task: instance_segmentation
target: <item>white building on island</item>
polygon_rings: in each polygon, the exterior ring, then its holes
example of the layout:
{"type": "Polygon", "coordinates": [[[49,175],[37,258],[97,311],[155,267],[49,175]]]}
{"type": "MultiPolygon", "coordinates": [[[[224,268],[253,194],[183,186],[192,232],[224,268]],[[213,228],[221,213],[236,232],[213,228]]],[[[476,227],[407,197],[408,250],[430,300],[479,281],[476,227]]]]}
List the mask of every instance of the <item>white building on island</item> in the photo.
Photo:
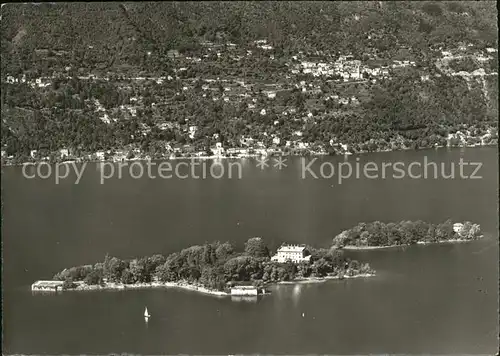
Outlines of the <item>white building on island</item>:
{"type": "Polygon", "coordinates": [[[463,229],[464,225],[463,223],[456,223],[454,224],[453,225],[453,229],[455,233],[461,233],[459,232],[463,229]]]}
{"type": "Polygon", "coordinates": [[[295,263],[304,262],[302,261],[309,262],[311,257],[306,249],[304,245],[293,245],[283,244],[277,251],[277,253],[270,260],[281,263],[285,263],[286,261],[290,261],[295,263]]]}
{"type": "Polygon", "coordinates": [[[259,294],[259,290],[254,286],[238,286],[231,288],[230,292],[232,296],[248,296],[253,295],[257,296],[259,294]]]}
{"type": "Polygon", "coordinates": [[[33,283],[31,287],[32,291],[49,291],[53,292],[62,291],[63,289],[63,284],[65,284],[61,281],[51,281],[41,280],[34,283],[33,283]]]}

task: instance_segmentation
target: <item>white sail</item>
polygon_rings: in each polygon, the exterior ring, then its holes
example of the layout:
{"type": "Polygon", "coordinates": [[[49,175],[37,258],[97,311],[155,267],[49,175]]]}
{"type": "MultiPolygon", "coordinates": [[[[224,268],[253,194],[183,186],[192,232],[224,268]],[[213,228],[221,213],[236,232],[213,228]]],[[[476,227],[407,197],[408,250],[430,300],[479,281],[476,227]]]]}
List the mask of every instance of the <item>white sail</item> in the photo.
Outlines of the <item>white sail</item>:
{"type": "Polygon", "coordinates": [[[148,311],[146,306],[144,313],[144,317],[146,317],[146,318],[150,317],[150,313],[149,315],[148,311]]]}

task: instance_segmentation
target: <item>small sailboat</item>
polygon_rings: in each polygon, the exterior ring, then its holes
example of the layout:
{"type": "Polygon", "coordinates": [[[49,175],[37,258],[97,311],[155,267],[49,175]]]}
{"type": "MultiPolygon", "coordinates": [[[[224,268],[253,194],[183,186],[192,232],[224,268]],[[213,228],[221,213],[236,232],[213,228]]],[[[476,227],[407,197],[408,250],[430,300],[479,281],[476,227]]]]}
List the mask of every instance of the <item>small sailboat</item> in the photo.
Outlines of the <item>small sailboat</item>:
{"type": "Polygon", "coordinates": [[[151,316],[148,311],[147,307],[146,307],[144,312],[144,316],[147,321],[151,316]]]}

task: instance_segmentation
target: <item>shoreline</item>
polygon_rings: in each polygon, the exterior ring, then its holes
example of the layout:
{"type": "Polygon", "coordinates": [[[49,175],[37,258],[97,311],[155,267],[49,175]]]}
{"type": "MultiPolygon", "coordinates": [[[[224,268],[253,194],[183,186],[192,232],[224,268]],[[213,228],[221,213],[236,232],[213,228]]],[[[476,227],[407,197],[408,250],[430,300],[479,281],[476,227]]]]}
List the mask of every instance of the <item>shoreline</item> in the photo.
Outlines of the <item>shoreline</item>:
{"type": "MultiPolygon", "coordinates": [[[[196,292],[207,295],[222,297],[232,296],[231,293],[211,289],[201,286],[191,284],[184,282],[157,282],[143,283],[125,284],[121,283],[107,282],[102,285],[89,285],[82,281],[78,281],[75,288],[66,289],[61,291],[72,291],[76,292],[93,291],[118,291],[146,289],[174,288],[196,292]]],[[[331,280],[335,280],[361,278],[366,278],[375,276],[375,273],[365,273],[352,276],[344,276],[342,279],[338,276],[312,277],[303,278],[289,281],[271,282],[264,285],[266,286],[271,286],[288,284],[307,284],[322,283],[331,280]]],[[[36,293],[45,291],[32,291],[36,293]]],[[[271,294],[267,292],[266,294],[271,294]]]]}
{"type": "Polygon", "coordinates": [[[168,288],[175,288],[192,291],[215,296],[230,296],[230,293],[214,290],[184,282],[156,282],[144,283],[126,284],[110,282],[107,282],[102,285],[88,285],[81,281],[79,282],[75,282],[78,286],[75,288],[67,289],[63,291],[95,291],[116,290],[141,289],[168,288]]]}
{"type": "Polygon", "coordinates": [[[371,153],[382,153],[425,150],[435,149],[462,148],[476,148],[498,146],[498,143],[491,143],[489,144],[454,146],[444,146],[424,147],[416,149],[411,148],[389,149],[384,149],[372,151],[361,151],[353,153],[349,152],[336,154],[331,154],[320,152],[310,152],[298,154],[285,154],[279,151],[272,151],[264,153],[240,154],[233,156],[224,156],[220,155],[206,156],[193,155],[177,157],[165,156],[156,158],[148,157],[141,157],[114,159],[90,159],[74,158],[52,162],[48,160],[40,160],[16,163],[6,162],[1,164],[2,167],[17,166],[21,166],[29,164],[36,164],[45,163],[52,164],[91,163],[115,163],[141,161],[139,162],[150,161],[199,160],[217,160],[219,159],[238,160],[250,158],[287,156],[296,157],[322,157],[329,156],[333,157],[340,156],[346,156],[371,153]]]}
{"type": "Polygon", "coordinates": [[[456,243],[464,243],[481,240],[485,235],[481,235],[478,239],[455,239],[436,241],[435,242],[421,241],[416,242],[416,244],[403,244],[399,245],[379,246],[345,246],[341,249],[350,250],[369,250],[390,249],[400,247],[408,247],[414,245],[433,245],[437,244],[456,243]]]}
{"type": "Polygon", "coordinates": [[[344,275],[342,278],[338,276],[313,277],[309,277],[295,280],[291,281],[281,281],[274,284],[278,285],[282,285],[303,284],[311,284],[322,283],[326,282],[330,280],[338,280],[347,279],[364,278],[375,277],[377,273],[363,273],[352,276],[344,275]]]}

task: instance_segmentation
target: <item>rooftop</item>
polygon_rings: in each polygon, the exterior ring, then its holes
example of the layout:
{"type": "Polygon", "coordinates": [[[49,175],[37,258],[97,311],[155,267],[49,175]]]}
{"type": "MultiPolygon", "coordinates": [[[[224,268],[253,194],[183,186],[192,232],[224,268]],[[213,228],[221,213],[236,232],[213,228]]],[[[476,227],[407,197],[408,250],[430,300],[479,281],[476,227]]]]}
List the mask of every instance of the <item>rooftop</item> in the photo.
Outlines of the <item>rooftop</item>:
{"type": "Polygon", "coordinates": [[[50,281],[40,280],[33,283],[33,286],[38,286],[51,287],[62,286],[64,282],[60,281],[50,281]]]}
{"type": "Polygon", "coordinates": [[[300,252],[304,251],[305,247],[304,245],[295,245],[283,244],[278,250],[278,252],[300,252]]]}
{"type": "Polygon", "coordinates": [[[251,285],[243,285],[241,286],[235,286],[231,288],[234,289],[240,289],[247,290],[256,289],[256,287],[251,285]]]}

